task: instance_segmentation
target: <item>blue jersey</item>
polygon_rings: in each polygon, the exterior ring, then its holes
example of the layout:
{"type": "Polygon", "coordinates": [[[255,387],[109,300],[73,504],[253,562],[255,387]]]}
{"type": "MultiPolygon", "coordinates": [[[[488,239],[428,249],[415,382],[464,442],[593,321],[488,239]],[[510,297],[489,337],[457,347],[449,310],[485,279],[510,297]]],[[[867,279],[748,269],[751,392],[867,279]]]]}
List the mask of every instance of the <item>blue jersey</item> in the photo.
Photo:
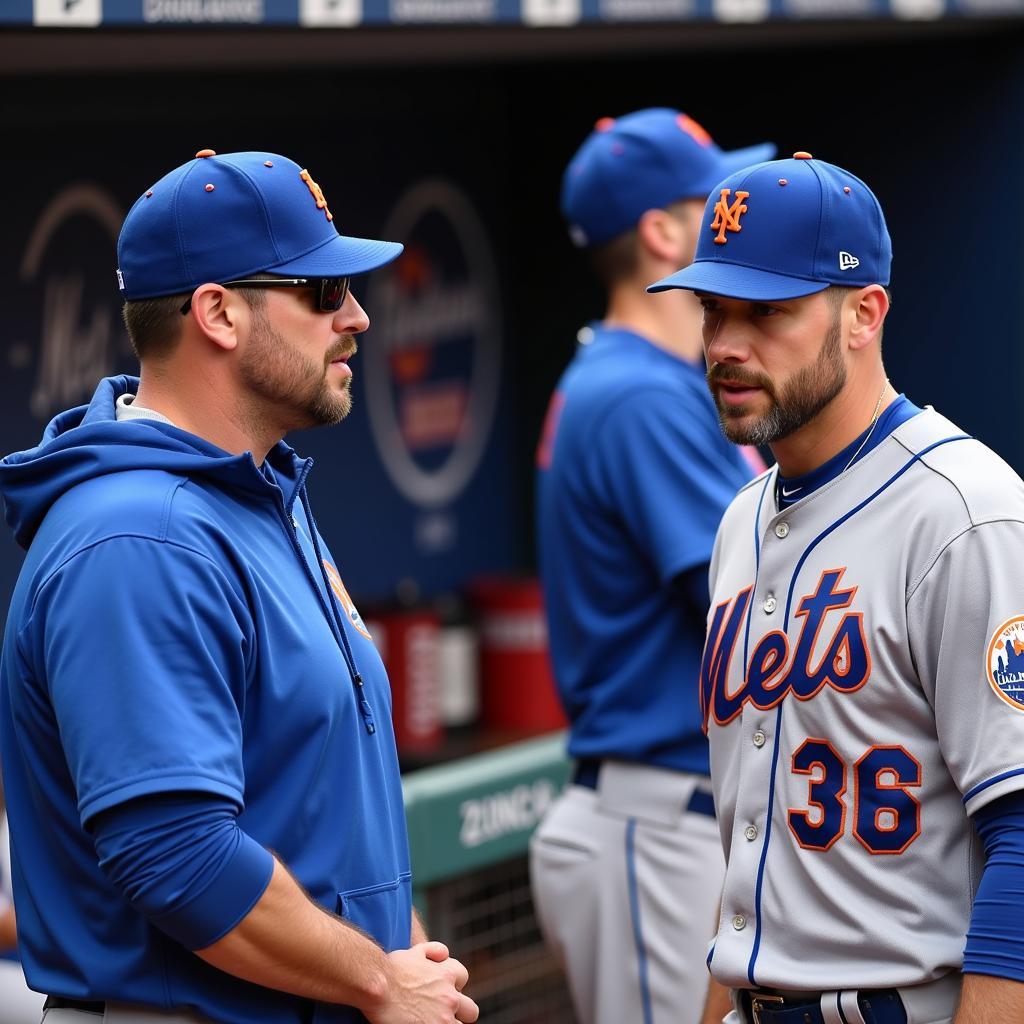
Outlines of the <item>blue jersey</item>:
{"type": "Polygon", "coordinates": [[[593,342],[579,349],[553,396],[538,457],[537,531],[554,670],[564,708],[571,722],[569,753],[576,758],[615,758],[705,774],[708,769],[707,744],[702,734],[697,684],[704,637],[703,623],[687,611],[671,582],[681,573],[708,564],[721,515],[739,488],[754,475],[742,451],[723,438],[701,365],[685,362],[635,334],[596,325],[593,342]]]}
{"type": "Polygon", "coordinates": [[[75,998],[135,1002],[166,1008],[190,1007],[223,1022],[362,1021],[356,1010],[318,1004],[234,978],[206,964],[135,911],[99,865],[89,829],[93,817],[128,801],[163,793],[206,792],[236,803],[239,828],[279,856],[318,903],[364,929],[388,951],[409,945],[411,912],[410,868],[399,772],[390,720],[390,690],[383,666],[308,510],[303,484],[311,465],[280,443],[259,469],[248,454],[235,457],[176,427],[150,420],[115,422],[115,399],[138,386],[132,378],[104,380],[89,406],[63,414],[51,423],[39,448],[5,458],[0,470],[7,519],[28,553],[10,606],[0,674],[0,746],[13,845],[13,878],[25,975],[36,990],[75,998]]]}

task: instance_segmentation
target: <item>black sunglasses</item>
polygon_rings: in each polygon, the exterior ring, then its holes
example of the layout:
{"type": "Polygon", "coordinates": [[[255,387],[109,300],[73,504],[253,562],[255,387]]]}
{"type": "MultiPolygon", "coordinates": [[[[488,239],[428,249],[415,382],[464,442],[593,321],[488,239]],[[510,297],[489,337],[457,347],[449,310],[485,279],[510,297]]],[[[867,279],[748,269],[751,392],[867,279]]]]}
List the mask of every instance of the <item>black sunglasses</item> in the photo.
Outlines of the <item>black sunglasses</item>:
{"type": "MultiPolygon", "coordinates": [[[[223,287],[268,287],[317,288],[316,307],[319,312],[335,312],[341,308],[349,294],[350,278],[346,277],[241,279],[223,282],[223,287]]],[[[187,314],[191,306],[191,295],[180,308],[181,315],[187,314]]]]}

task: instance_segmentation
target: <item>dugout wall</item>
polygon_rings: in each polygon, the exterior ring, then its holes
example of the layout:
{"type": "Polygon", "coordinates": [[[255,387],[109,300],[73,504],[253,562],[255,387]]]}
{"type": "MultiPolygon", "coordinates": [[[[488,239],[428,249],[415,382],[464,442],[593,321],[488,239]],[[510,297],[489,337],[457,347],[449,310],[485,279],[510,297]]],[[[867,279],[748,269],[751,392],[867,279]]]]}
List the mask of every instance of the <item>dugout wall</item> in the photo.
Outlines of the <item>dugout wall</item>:
{"type": "MultiPolygon", "coordinates": [[[[0,446],[6,451],[32,444],[53,411],[85,399],[96,376],[133,366],[118,319],[112,238],[127,206],[148,183],[200,149],[262,148],[292,155],[314,170],[346,233],[402,236],[418,256],[398,273],[359,288],[374,323],[355,365],[356,412],[345,426],[295,439],[319,464],[311,483],[324,533],[345,538],[346,581],[360,597],[387,598],[408,578],[426,595],[459,587],[474,574],[531,567],[532,453],[547,397],[584,321],[601,313],[599,293],[557,216],[558,181],[567,159],[597,117],[655,104],[677,105],[706,125],[726,148],[772,138],[783,155],[802,148],[858,172],[874,187],[886,209],[894,241],[894,306],[886,335],[886,359],[895,385],[919,403],[932,403],[1024,471],[1024,444],[1013,384],[1021,376],[1022,164],[1019,112],[1024,94],[1024,37],[1019,20],[971,21],[953,16],[929,26],[876,21],[628,28],[594,25],[572,29],[354,30],[348,33],[203,31],[131,33],[103,28],[66,35],[14,28],[0,33],[0,119],[6,144],[0,170],[5,245],[0,253],[0,446]]],[[[10,587],[20,557],[6,535],[0,543],[0,591],[10,587]]]]}

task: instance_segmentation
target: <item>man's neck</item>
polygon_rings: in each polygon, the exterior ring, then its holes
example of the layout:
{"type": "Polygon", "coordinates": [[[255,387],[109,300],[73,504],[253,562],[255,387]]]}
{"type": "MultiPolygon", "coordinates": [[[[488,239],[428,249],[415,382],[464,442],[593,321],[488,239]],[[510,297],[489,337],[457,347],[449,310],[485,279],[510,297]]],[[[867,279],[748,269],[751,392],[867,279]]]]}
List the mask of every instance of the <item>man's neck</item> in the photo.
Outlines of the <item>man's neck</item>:
{"type": "Polygon", "coordinates": [[[873,424],[897,396],[880,367],[878,373],[872,375],[860,386],[846,388],[808,424],[779,441],[769,445],[779,467],[779,472],[785,477],[797,477],[816,469],[845,448],[873,424]]]}
{"type": "Polygon", "coordinates": [[[216,381],[208,379],[179,384],[176,377],[173,382],[169,374],[148,372],[144,366],[140,375],[140,384],[135,402],[160,414],[180,428],[201,438],[232,454],[251,452],[256,465],[261,465],[270,449],[280,440],[283,434],[260,427],[246,409],[240,408],[236,397],[218,387],[216,381]]]}
{"type": "Polygon", "coordinates": [[[609,293],[609,300],[604,322],[606,327],[627,329],[641,335],[653,344],[684,360],[695,363],[702,358],[701,309],[688,292],[675,290],[653,295],[646,294],[642,281],[631,281],[614,286],[609,293]]]}

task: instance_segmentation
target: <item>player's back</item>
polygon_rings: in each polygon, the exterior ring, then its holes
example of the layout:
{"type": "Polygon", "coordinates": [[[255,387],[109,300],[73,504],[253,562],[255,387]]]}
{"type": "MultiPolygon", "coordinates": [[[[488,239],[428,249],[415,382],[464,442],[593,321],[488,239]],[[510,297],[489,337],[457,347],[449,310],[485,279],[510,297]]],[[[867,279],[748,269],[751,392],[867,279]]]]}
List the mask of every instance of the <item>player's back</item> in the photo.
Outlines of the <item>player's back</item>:
{"type": "Polygon", "coordinates": [[[577,757],[633,759],[689,771],[706,771],[705,745],[699,731],[693,686],[704,635],[671,586],[676,576],[707,563],[721,511],[751,473],[742,454],[722,437],[700,365],[683,361],[632,332],[595,327],[593,341],[580,349],[564,374],[553,397],[538,460],[537,526],[555,675],[572,727],[570,753],[577,757]]]}

